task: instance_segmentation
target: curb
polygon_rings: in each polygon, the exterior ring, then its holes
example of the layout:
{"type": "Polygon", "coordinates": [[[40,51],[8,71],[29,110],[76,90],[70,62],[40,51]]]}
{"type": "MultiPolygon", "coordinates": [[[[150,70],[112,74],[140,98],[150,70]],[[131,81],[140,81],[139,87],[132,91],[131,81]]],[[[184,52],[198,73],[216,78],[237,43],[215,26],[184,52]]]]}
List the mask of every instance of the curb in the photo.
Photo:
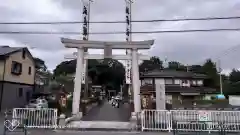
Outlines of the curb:
{"type": "Polygon", "coordinates": [[[138,130],[130,129],[124,129],[110,128],[74,128],[68,129],[69,128],[65,129],[57,129],[53,130],[56,132],[71,131],[99,131],[112,132],[110,131],[117,132],[138,132],[138,130]]]}

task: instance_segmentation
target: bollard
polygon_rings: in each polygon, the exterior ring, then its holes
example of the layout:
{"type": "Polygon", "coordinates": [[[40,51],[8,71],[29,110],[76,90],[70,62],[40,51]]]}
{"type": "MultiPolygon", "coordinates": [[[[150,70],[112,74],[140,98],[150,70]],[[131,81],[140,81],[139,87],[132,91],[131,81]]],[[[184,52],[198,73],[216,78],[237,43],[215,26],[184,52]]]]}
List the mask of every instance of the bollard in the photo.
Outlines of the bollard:
{"type": "Polygon", "coordinates": [[[59,126],[64,127],[65,127],[66,123],[65,121],[66,115],[65,114],[61,114],[59,117],[59,126]]]}

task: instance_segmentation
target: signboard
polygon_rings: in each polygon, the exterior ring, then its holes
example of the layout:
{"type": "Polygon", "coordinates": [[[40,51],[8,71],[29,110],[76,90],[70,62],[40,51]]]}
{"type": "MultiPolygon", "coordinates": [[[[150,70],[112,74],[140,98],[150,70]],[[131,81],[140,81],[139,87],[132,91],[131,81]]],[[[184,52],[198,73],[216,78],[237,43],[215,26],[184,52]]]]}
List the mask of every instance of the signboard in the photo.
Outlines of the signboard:
{"type": "Polygon", "coordinates": [[[156,96],[156,109],[160,110],[164,110],[166,109],[166,105],[165,96],[166,96],[165,89],[165,83],[164,79],[157,79],[155,80],[156,96]]]}
{"type": "Polygon", "coordinates": [[[86,78],[85,74],[87,67],[86,68],[87,64],[87,60],[85,58],[84,60],[83,68],[84,70],[82,72],[82,84],[85,84],[85,76],[86,78]]]}
{"type": "MultiPolygon", "coordinates": [[[[89,2],[90,1],[86,0],[81,1],[83,2],[83,8],[82,15],[84,23],[83,24],[83,40],[87,40],[88,38],[88,24],[89,14],[88,16],[90,5],[89,7],[89,2]]],[[[87,61],[85,58],[83,64],[84,64],[82,74],[82,84],[85,84],[86,82],[86,77],[85,79],[86,75],[85,77],[87,70],[87,61]]],[[[87,51],[85,48],[85,52],[87,51]]]]}
{"type": "MultiPolygon", "coordinates": [[[[127,41],[131,41],[131,8],[130,10],[131,1],[125,1],[127,2],[126,5],[126,11],[125,9],[126,13],[126,39],[127,41]]],[[[125,78],[126,76],[126,84],[131,84],[132,80],[131,79],[131,69],[132,65],[131,60],[127,60],[126,63],[125,78]]],[[[131,54],[131,50],[127,49],[126,52],[127,56],[129,54],[131,54]]]]}
{"type": "Polygon", "coordinates": [[[209,113],[206,111],[200,111],[198,112],[199,116],[199,121],[209,121],[209,113]]]}
{"type": "Polygon", "coordinates": [[[126,70],[125,75],[126,73],[125,77],[126,75],[126,84],[131,84],[131,60],[127,60],[126,65],[126,70]]]}

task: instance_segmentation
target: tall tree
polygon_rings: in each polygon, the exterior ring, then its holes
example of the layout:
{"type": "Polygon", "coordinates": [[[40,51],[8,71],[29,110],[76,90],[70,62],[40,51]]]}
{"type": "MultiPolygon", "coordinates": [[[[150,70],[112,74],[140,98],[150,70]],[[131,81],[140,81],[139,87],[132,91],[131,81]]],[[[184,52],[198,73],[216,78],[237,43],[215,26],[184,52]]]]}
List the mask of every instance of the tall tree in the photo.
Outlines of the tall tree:
{"type": "MultiPolygon", "coordinates": [[[[92,79],[93,83],[93,84],[108,85],[106,84],[113,86],[113,88],[119,87],[123,82],[125,74],[125,70],[122,64],[116,60],[108,59],[106,60],[99,61],[97,60],[89,60],[88,63],[88,74],[91,79],[92,79]]],[[[72,60],[70,61],[66,61],[62,62],[58,65],[56,67],[54,70],[54,75],[56,78],[60,76],[61,80],[65,76],[69,74],[74,74],[76,69],[76,60],[72,60]]]]}
{"type": "Polygon", "coordinates": [[[156,69],[162,69],[163,67],[163,63],[158,57],[154,56],[149,59],[151,60],[145,60],[140,64],[139,68],[139,72],[142,73],[156,69]]]}
{"type": "Polygon", "coordinates": [[[206,82],[206,86],[207,85],[215,87],[219,87],[219,77],[218,72],[216,66],[216,65],[211,59],[207,59],[205,63],[203,64],[202,69],[203,73],[207,75],[209,78],[206,82]]]}
{"type": "Polygon", "coordinates": [[[240,82],[240,71],[239,70],[233,69],[229,76],[229,80],[231,83],[235,83],[240,82]]]}
{"type": "Polygon", "coordinates": [[[187,69],[185,68],[188,68],[179,62],[175,61],[171,61],[169,62],[168,63],[168,69],[176,70],[181,71],[186,71],[187,69]]]}
{"type": "Polygon", "coordinates": [[[203,69],[202,65],[193,65],[189,66],[189,71],[194,72],[192,73],[205,74],[203,70],[203,69]]]}
{"type": "Polygon", "coordinates": [[[36,58],[34,58],[35,66],[36,70],[41,71],[47,72],[45,71],[47,71],[47,67],[45,63],[46,62],[39,58],[34,57],[36,58]]]}

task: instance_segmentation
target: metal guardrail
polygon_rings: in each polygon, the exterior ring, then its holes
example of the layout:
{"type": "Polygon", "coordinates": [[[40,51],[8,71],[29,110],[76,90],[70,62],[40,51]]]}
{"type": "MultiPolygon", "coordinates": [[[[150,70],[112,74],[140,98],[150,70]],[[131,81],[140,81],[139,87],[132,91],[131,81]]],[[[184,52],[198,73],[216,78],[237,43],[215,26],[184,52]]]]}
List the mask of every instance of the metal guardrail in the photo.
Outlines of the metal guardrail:
{"type": "Polygon", "coordinates": [[[194,131],[219,132],[220,128],[218,127],[224,127],[224,131],[229,132],[240,132],[240,111],[221,111],[199,110],[173,110],[169,111],[165,110],[143,110],[141,114],[141,119],[142,130],[159,131],[168,131],[170,132],[175,130],[176,129],[179,131],[187,131],[189,132],[194,131]]]}
{"type": "Polygon", "coordinates": [[[27,128],[56,128],[57,126],[58,117],[57,113],[57,109],[47,108],[14,108],[13,111],[12,115],[12,119],[14,119],[18,120],[18,123],[21,124],[25,124],[27,128]]]}
{"type": "Polygon", "coordinates": [[[3,131],[3,135],[5,135],[9,132],[24,132],[24,135],[27,135],[27,128],[25,122],[25,121],[24,119],[24,123],[21,124],[17,122],[20,120],[16,119],[12,119],[12,118],[8,116],[12,116],[12,112],[7,110],[6,112],[5,110],[4,124],[3,131]]]}

